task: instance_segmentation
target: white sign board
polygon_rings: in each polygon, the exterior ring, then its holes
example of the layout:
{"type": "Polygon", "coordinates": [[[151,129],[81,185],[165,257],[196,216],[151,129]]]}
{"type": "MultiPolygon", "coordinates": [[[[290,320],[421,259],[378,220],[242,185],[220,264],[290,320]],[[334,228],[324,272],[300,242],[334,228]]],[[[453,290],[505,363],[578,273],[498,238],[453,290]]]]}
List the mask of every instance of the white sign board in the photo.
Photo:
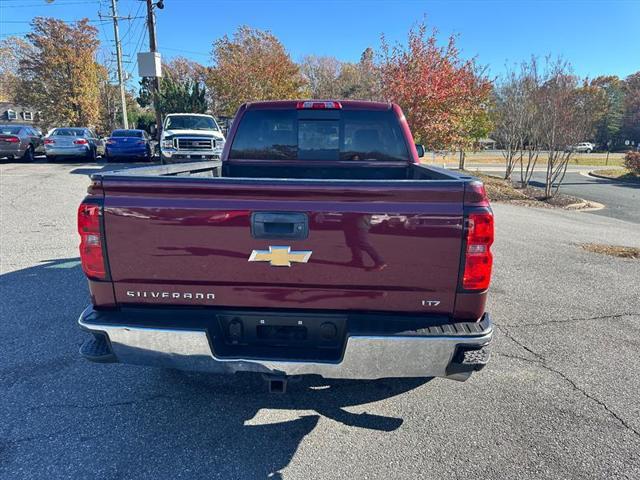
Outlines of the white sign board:
{"type": "Polygon", "coordinates": [[[141,52],[137,54],[138,66],[138,75],[141,77],[162,77],[161,66],[161,56],[159,52],[141,52]]]}

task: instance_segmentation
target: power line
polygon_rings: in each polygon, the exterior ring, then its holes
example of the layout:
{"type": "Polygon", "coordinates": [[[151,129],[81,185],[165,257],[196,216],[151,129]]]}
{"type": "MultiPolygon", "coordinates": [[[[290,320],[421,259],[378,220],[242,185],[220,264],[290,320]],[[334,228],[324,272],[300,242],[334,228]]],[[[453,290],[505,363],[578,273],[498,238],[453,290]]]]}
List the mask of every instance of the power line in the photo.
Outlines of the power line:
{"type": "Polygon", "coordinates": [[[146,37],[146,32],[145,23],[141,23],[137,29],[133,30],[128,39],[126,47],[129,54],[134,60],[134,64],[129,68],[127,72],[129,76],[131,76],[137,64],[137,53],[141,51],[144,41],[146,37]]]}
{"type": "MultiPolygon", "coordinates": [[[[59,2],[51,3],[24,4],[15,5],[11,5],[10,8],[14,9],[17,8],[22,8],[43,7],[45,6],[50,7],[57,6],[80,5],[96,4],[100,1],[74,1],[76,2],[58,3],[59,2]]],[[[0,2],[1,4],[5,2],[0,2]]]]}
{"type": "Polygon", "coordinates": [[[206,56],[209,57],[211,53],[200,52],[175,48],[166,47],[162,47],[163,51],[164,50],[179,52],[186,53],[196,55],[206,56]]]}
{"type": "MultiPolygon", "coordinates": [[[[139,16],[142,6],[145,5],[141,2],[139,2],[138,8],[136,12],[133,17],[128,17],[133,19],[146,18],[146,16],[139,16]]],[[[129,22],[129,25],[122,38],[123,43],[124,41],[130,32],[131,32],[132,28],[136,23],[137,22],[129,22]]]]}
{"type": "MultiPolygon", "coordinates": [[[[102,23],[105,21],[101,19],[86,19],[85,18],[69,20],[64,20],[55,18],[56,21],[67,23],[76,23],[84,20],[88,20],[89,23],[102,23]]],[[[31,24],[33,20],[13,21],[0,20],[0,23],[11,24],[31,24]]],[[[135,17],[138,18],[145,18],[143,17],[135,17]]]]}
{"type": "Polygon", "coordinates": [[[137,65],[137,53],[139,52],[146,37],[147,32],[145,28],[143,28],[137,44],[135,49],[134,50],[134,54],[136,54],[136,58],[129,71],[127,72],[128,76],[131,76],[137,65]]]}

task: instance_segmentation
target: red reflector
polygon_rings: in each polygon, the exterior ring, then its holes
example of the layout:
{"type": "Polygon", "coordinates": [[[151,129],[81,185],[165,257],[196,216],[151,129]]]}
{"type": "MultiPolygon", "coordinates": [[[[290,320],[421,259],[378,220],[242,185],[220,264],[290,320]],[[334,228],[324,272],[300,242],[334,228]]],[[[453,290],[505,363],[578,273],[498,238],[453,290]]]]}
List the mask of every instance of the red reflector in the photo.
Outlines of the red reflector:
{"type": "Polygon", "coordinates": [[[45,139],[44,142],[44,144],[55,144],[55,140],[51,139],[45,139]]]}
{"type": "Polygon", "coordinates": [[[494,240],[494,220],[493,216],[490,212],[470,213],[467,220],[467,237],[465,257],[465,264],[463,276],[462,287],[466,290],[486,290],[490,285],[493,258],[490,248],[494,240]]]}
{"type": "Polygon", "coordinates": [[[100,220],[101,210],[101,205],[82,203],[78,210],[78,230],[81,240],[79,248],[82,267],[87,277],[103,281],[106,277],[106,272],[104,259],[102,250],[100,220]]]}
{"type": "Polygon", "coordinates": [[[21,140],[17,137],[3,137],[2,140],[9,143],[19,143],[20,141],[21,140]]]}
{"type": "Polygon", "coordinates": [[[76,140],[72,143],[82,145],[88,144],[88,141],[85,139],[78,139],[76,140]]]}
{"type": "Polygon", "coordinates": [[[297,109],[341,109],[342,107],[341,102],[331,101],[302,101],[297,103],[297,109]]]}

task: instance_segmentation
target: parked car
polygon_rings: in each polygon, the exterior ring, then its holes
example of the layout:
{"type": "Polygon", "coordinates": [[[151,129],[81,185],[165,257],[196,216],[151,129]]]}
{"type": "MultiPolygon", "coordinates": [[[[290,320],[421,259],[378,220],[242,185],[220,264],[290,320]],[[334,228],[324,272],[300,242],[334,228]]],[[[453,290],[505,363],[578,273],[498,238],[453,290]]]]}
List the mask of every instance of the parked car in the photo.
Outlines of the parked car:
{"type": "Polygon", "coordinates": [[[420,164],[414,141],[399,105],[357,101],[273,101],[245,104],[238,111],[220,162],[195,162],[94,173],[87,196],[78,208],[81,265],[88,279],[92,303],[80,314],[79,326],[90,334],[80,351],[89,360],[226,373],[249,371],[265,374],[273,391],[284,391],[288,375],[316,374],[329,378],[441,377],[462,381],[487,364],[493,328],[485,308],[492,270],[493,214],[482,182],[466,174],[420,164]]]}
{"type": "Polygon", "coordinates": [[[80,157],[88,161],[95,161],[98,155],[104,155],[105,146],[103,141],[92,129],[83,127],[66,127],[64,128],[56,128],[45,138],[44,143],[46,156],[48,161],[53,161],[59,157],[80,157]]]}
{"type": "Polygon", "coordinates": [[[149,135],[144,130],[134,129],[122,129],[113,131],[105,143],[105,158],[106,162],[126,159],[135,160],[143,160],[147,161],[151,160],[152,154],[149,135]]]}
{"type": "Polygon", "coordinates": [[[588,142],[584,142],[574,145],[570,145],[572,146],[567,147],[566,151],[568,151],[580,153],[591,153],[594,151],[595,147],[596,146],[592,143],[588,142]]]}
{"type": "Polygon", "coordinates": [[[42,153],[43,147],[43,142],[42,135],[36,131],[33,127],[21,125],[0,125],[0,158],[18,159],[29,162],[33,161],[35,153],[42,153]]]}
{"type": "Polygon", "coordinates": [[[215,119],[211,115],[197,114],[180,114],[167,114],[163,124],[159,146],[161,163],[172,163],[196,160],[210,160],[220,158],[225,142],[225,138],[215,119]]]}

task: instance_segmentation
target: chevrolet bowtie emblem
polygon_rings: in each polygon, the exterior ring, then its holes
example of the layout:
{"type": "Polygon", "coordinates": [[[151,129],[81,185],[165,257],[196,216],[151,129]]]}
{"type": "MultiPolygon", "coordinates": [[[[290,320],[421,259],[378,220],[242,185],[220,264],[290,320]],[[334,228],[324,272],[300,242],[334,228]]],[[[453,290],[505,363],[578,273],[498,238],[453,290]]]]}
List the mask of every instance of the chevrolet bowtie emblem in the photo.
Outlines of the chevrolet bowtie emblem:
{"type": "Polygon", "coordinates": [[[290,267],[292,262],[301,263],[307,263],[313,251],[291,251],[291,247],[287,246],[269,246],[269,250],[253,250],[248,261],[269,262],[271,266],[277,266],[281,267],[285,266],[290,267]]]}

